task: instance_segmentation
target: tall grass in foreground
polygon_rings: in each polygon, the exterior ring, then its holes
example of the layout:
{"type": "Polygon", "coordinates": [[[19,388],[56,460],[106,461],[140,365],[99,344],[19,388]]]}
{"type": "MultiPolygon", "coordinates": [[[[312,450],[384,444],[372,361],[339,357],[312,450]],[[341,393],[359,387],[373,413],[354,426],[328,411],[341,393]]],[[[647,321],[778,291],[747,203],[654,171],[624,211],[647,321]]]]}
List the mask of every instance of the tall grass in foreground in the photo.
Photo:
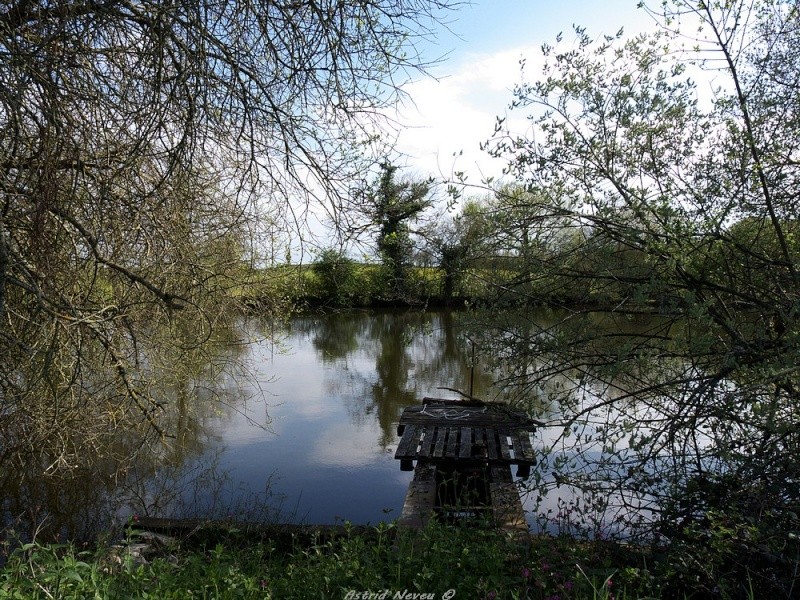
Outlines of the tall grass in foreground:
{"type": "Polygon", "coordinates": [[[419,533],[381,524],[365,535],[349,530],[335,538],[263,540],[235,533],[207,543],[185,541],[162,547],[143,565],[128,552],[108,548],[82,552],[71,546],[26,544],[12,552],[0,574],[0,599],[146,598],[171,599],[187,598],[364,599],[416,598],[577,600],[582,599],[613,600],[662,597],[660,584],[643,553],[606,543],[583,543],[563,538],[535,538],[525,546],[497,532],[434,524],[419,533]]]}

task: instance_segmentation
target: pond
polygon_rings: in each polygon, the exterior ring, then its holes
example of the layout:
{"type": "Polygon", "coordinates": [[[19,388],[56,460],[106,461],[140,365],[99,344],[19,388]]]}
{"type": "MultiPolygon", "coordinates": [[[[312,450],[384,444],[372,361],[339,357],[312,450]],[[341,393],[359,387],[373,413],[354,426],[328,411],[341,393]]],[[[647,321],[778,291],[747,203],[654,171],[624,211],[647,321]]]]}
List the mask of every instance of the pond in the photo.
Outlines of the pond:
{"type": "MultiPolygon", "coordinates": [[[[254,319],[244,320],[218,355],[207,356],[197,372],[215,373],[206,378],[198,375],[191,385],[165,390],[165,427],[177,435],[167,440],[140,440],[132,433],[119,435],[107,456],[98,456],[92,467],[67,478],[41,475],[41,468],[34,464],[27,476],[6,471],[0,479],[4,525],[63,539],[88,539],[137,515],[173,518],[235,519],[240,521],[324,524],[371,524],[398,519],[412,473],[402,471],[394,455],[399,440],[395,430],[402,410],[426,397],[458,398],[457,389],[488,400],[504,398],[484,360],[474,358],[473,339],[480,336],[474,313],[454,311],[355,311],[316,316],[297,316],[280,325],[254,319]]],[[[574,531],[562,521],[582,499],[554,480],[546,486],[529,485],[523,500],[530,527],[560,533],[574,531]]],[[[555,425],[534,435],[535,448],[561,444],[560,412],[542,402],[534,415],[555,425]]],[[[554,318],[552,311],[526,311],[524,319],[538,328],[554,318]]],[[[543,472],[532,472],[532,481],[548,476],[558,453],[542,459],[543,472]]],[[[571,383],[561,376],[549,378],[548,385],[566,389],[571,383]]],[[[560,454],[577,459],[577,466],[586,460],[567,447],[560,454]]],[[[594,425],[574,437],[590,439],[594,425]]],[[[620,417],[609,411],[605,424],[620,417]]]]}
{"type": "Polygon", "coordinates": [[[280,326],[252,319],[239,324],[244,344],[232,338],[230,348],[208,362],[224,365],[212,379],[195,381],[189,388],[169,391],[165,421],[178,434],[167,442],[142,441],[122,433],[106,456],[98,456],[92,469],[71,473],[69,478],[43,475],[39,464],[33,464],[26,473],[5,472],[0,479],[4,524],[27,536],[35,532],[60,538],[87,539],[136,515],[178,518],[233,518],[242,520],[326,524],[343,523],[370,524],[399,518],[411,473],[401,471],[394,454],[398,440],[396,425],[403,408],[429,396],[459,397],[441,386],[467,391],[471,379],[476,397],[488,393],[492,378],[479,367],[471,371],[470,346],[460,325],[466,314],[455,312],[353,312],[316,316],[298,316],[280,326]],[[120,471],[120,457],[137,456],[120,471]]]}
{"type": "MultiPolygon", "coordinates": [[[[437,387],[467,388],[471,368],[465,341],[458,336],[458,316],[448,312],[351,312],[321,316],[293,318],[284,329],[270,332],[269,338],[278,338],[252,344],[242,359],[251,378],[243,395],[255,399],[246,405],[230,406],[206,425],[213,439],[188,471],[201,473],[204,462],[213,462],[216,480],[224,480],[228,486],[208,486],[199,493],[195,486],[186,485],[187,493],[171,506],[158,507],[161,513],[179,510],[178,517],[224,510],[247,517],[255,502],[269,509],[266,519],[331,525],[345,521],[362,524],[391,520],[399,516],[411,474],[402,472],[393,456],[398,440],[396,425],[403,408],[429,396],[454,395],[437,387]]],[[[491,382],[489,376],[478,370],[474,383],[477,395],[491,382]]],[[[248,323],[258,338],[257,324],[248,323]]]]}

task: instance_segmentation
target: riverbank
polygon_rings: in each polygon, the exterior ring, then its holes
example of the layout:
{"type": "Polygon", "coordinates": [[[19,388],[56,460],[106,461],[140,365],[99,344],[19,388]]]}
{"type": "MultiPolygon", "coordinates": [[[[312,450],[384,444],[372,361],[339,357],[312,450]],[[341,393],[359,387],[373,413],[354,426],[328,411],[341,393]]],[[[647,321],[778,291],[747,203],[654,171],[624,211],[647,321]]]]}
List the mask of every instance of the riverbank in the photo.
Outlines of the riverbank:
{"type": "Polygon", "coordinates": [[[343,528],[339,536],[322,531],[317,534],[279,537],[231,529],[224,534],[161,538],[145,556],[127,551],[142,534],[129,530],[123,549],[110,547],[82,551],[74,547],[27,544],[12,553],[0,574],[0,598],[298,598],[302,599],[409,598],[467,598],[594,599],[663,597],[657,574],[646,553],[607,542],[579,542],[565,538],[533,537],[524,545],[496,531],[434,524],[419,532],[399,529],[390,523],[371,528],[343,528]]]}
{"type": "Polygon", "coordinates": [[[400,293],[390,285],[385,268],[380,264],[348,262],[345,267],[340,266],[334,277],[317,263],[301,265],[283,265],[260,270],[243,270],[237,277],[238,284],[230,292],[246,306],[256,312],[270,309],[275,304],[302,310],[323,311],[328,309],[433,308],[476,306],[491,306],[495,308],[541,305],[595,308],[617,306],[623,297],[604,290],[594,290],[578,286],[561,286],[549,281],[532,282],[528,277],[510,268],[472,268],[460,274],[457,285],[448,285],[446,274],[438,267],[410,267],[400,293]]]}

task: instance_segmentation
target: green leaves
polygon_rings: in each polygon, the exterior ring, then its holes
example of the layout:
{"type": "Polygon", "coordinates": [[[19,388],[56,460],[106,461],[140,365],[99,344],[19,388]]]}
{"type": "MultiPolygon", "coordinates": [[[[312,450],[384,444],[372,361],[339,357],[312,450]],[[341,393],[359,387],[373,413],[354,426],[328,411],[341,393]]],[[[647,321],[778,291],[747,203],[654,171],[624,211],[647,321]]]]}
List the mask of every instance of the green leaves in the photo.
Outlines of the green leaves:
{"type": "MultiPolygon", "coordinates": [[[[728,1],[703,4],[665,1],[665,30],[653,35],[594,40],[577,27],[574,42],[544,47],[546,64],[541,75],[514,88],[513,108],[527,115],[535,133],[527,139],[499,139],[489,148],[508,159],[508,169],[525,189],[536,190],[536,199],[522,196],[514,214],[519,223],[537,222],[540,231],[572,231],[571,243],[545,244],[528,267],[552,286],[547,301],[564,305],[568,316],[545,330],[515,330],[514,342],[498,341],[492,350],[503,359],[509,383],[526,393],[545,382],[569,426],[558,439],[567,442],[564,453],[586,460],[584,480],[572,470],[570,460],[554,460],[561,481],[573,476],[586,489],[607,486],[622,493],[631,486],[650,494],[662,507],[682,495],[691,477],[734,473],[770,507],[773,523],[782,523],[800,496],[794,484],[799,470],[785,460],[784,449],[800,443],[796,428],[780,428],[776,422],[795,422],[800,398],[800,368],[790,362],[800,354],[800,298],[798,213],[800,170],[794,157],[800,120],[800,43],[796,9],[789,3],[728,1]],[[697,22],[703,25],[696,52],[674,34],[685,23],[684,34],[695,35],[697,22]],[[627,330],[620,315],[645,315],[642,330],[627,330]],[[573,381],[572,389],[555,390],[553,379],[573,381]],[[571,295],[554,294],[556,280],[571,295]],[[614,469],[615,461],[625,460],[627,469],[614,469]]],[[[706,510],[696,495],[687,494],[698,514],[706,510]]],[[[499,326],[498,338],[510,338],[508,327],[499,326]]],[[[518,239],[512,246],[521,256],[524,245],[518,239]]]]}
{"type": "Polygon", "coordinates": [[[375,236],[378,253],[387,270],[387,279],[386,286],[389,291],[389,299],[401,299],[406,295],[407,270],[411,262],[411,256],[413,249],[410,226],[431,203],[429,196],[432,182],[428,180],[422,181],[414,180],[398,182],[396,178],[397,167],[383,162],[380,175],[368,189],[362,191],[359,201],[359,210],[365,213],[376,228],[375,236]]]}

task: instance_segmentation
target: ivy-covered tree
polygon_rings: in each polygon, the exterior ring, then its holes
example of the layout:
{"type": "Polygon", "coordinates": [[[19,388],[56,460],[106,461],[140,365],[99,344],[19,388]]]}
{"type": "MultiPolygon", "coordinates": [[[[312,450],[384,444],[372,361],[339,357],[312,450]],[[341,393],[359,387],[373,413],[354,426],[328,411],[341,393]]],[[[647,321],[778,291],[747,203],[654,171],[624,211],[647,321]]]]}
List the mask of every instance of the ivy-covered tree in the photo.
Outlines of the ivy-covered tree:
{"type": "Polygon", "coordinates": [[[411,263],[414,248],[411,225],[431,203],[429,196],[431,189],[431,181],[399,181],[395,178],[398,167],[384,162],[381,166],[381,172],[373,184],[364,191],[360,203],[366,210],[372,226],[376,228],[375,236],[377,249],[387,273],[387,285],[391,299],[405,298],[407,294],[408,269],[411,263]]]}

